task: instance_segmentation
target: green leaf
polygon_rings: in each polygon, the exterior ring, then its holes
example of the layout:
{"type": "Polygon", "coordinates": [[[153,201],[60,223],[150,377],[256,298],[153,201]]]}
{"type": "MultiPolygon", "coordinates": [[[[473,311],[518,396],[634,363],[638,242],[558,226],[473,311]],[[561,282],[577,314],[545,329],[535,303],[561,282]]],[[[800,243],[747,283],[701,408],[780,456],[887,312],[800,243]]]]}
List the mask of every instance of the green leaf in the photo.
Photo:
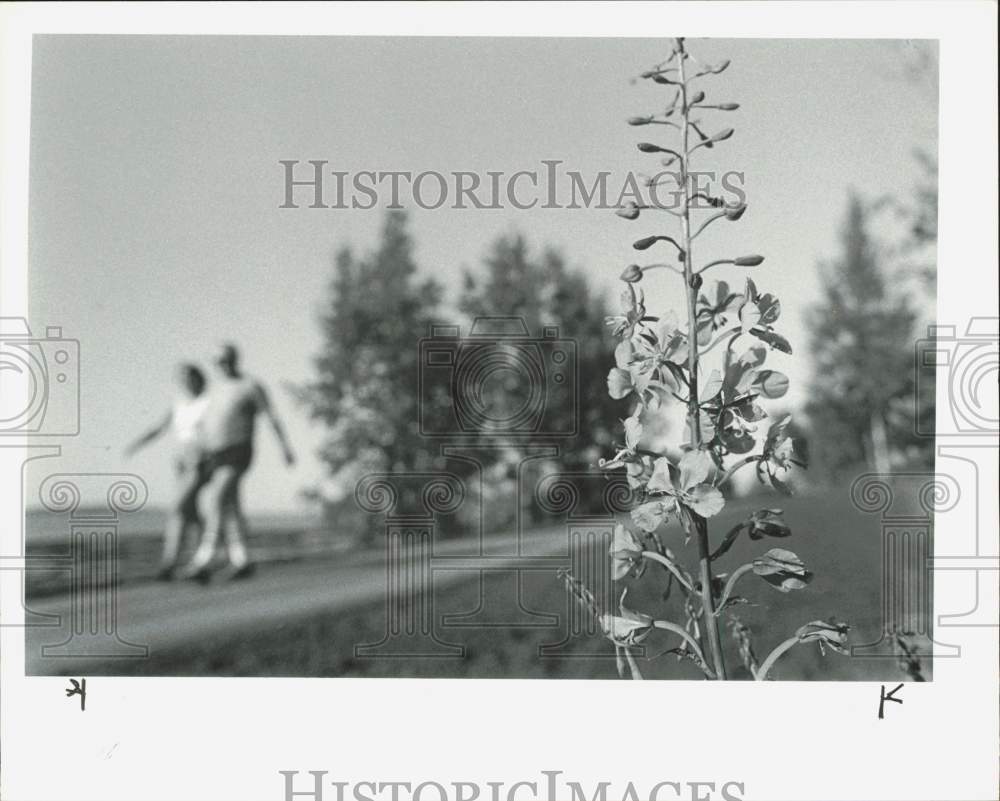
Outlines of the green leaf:
{"type": "Polygon", "coordinates": [[[807,570],[803,562],[792,552],[784,549],[776,548],[768,551],[762,556],[753,561],[753,571],[776,589],[782,592],[788,592],[794,589],[801,589],[808,585],[812,578],[812,573],[807,570]]]}
{"type": "Polygon", "coordinates": [[[792,348],[788,340],[781,335],[769,330],[755,329],[750,332],[777,350],[787,354],[792,354],[792,348]]]}
{"type": "Polygon", "coordinates": [[[685,495],[685,502],[696,513],[705,518],[709,518],[719,513],[725,505],[725,499],[719,490],[708,484],[700,484],[687,491],[685,495]]]}
{"type": "Polygon", "coordinates": [[[770,294],[766,294],[757,300],[757,305],[761,312],[760,325],[770,325],[777,321],[780,316],[781,309],[779,299],[770,294]]]}

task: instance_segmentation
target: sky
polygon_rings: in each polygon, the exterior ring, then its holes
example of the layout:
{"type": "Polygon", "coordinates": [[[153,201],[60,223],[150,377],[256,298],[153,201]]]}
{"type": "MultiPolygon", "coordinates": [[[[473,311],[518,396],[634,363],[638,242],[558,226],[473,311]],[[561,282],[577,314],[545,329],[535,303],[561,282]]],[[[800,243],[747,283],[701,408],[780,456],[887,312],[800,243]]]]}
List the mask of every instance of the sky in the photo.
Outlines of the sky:
{"type": "MultiPolygon", "coordinates": [[[[29,233],[30,315],[35,331],[54,324],[80,342],[81,434],[64,444],[58,466],[46,459],[45,472],[135,471],[148,482],[152,504],[167,503],[173,491],[169,447],[165,442],[125,461],[123,446],[162,416],[172,402],[174,365],[187,359],[204,363],[219,339],[240,343],[246,369],[268,387],[300,458],[293,470],[284,469],[276,442],[262,429],[255,468],[246,482],[245,500],[252,512],[302,509],[300,491],[321,479],[316,453],[323,436],[287,389],[308,379],[320,344],[317,314],[326,297],[334,253],[346,244],[361,252],[375,245],[385,210],[280,208],[284,200],[284,160],[326,159],[332,171],[540,171],[545,159],[593,178],[599,172],[654,171],[656,158],[638,153],[634,145],[661,132],[626,126],[627,117],[661,110],[670,95],[661,87],[631,79],[668,54],[666,39],[37,36],[33,48],[29,233]]],[[[787,405],[802,403],[809,374],[805,317],[820,288],[817,265],[835,256],[838,232],[851,189],[871,198],[908,192],[919,177],[914,148],[937,151],[936,79],[907,80],[907,66],[936,51],[933,43],[871,40],[689,40],[689,50],[705,61],[733,60],[727,72],[702,84],[711,102],[739,101],[741,110],[712,118],[737,133],[694,166],[701,170],[742,171],[749,209],[740,223],[714,227],[698,244],[706,258],[761,252],[767,260],[752,273],[757,286],[782,298],[782,331],[797,347],[797,355],[773,360],[793,381],[787,405]]],[[[464,268],[476,269],[497,236],[521,231],[534,248],[556,247],[610,297],[623,266],[637,259],[630,243],[651,232],[647,218],[625,222],[606,209],[453,209],[411,209],[410,222],[418,265],[453,291],[464,268]]],[[[650,312],[679,307],[677,289],[662,270],[660,282],[645,281],[650,312]]],[[[721,268],[715,275],[741,287],[746,270],[721,268]]]]}

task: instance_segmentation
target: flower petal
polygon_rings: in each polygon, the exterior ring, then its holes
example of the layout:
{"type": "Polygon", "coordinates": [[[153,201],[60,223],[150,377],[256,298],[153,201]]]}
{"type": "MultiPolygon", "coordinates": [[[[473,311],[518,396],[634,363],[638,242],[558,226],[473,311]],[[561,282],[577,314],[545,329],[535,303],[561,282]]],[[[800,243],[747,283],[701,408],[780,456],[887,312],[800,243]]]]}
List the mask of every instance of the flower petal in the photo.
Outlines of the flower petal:
{"type": "Polygon", "coordinates": [[[686,504],[695,512],[702,517],[709,518],[719,513],[725,505],[725,499],[719,490],[708,484],[700,484],[687,491],[685,499],[686,504]]]}

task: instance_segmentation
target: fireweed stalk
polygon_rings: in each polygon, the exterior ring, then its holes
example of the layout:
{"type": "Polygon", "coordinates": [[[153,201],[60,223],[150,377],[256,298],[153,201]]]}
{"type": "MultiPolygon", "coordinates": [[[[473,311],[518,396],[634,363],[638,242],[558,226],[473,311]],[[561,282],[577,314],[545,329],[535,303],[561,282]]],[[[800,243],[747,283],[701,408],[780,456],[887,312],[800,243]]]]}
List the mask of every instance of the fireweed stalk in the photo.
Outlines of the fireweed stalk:
{"type": "MultiPolygon", "coordinates": [[[[683,595],[685,620],[682,624],[630,609],[625,603],[627,588],[620,593],[618,614],[602,613],[591,591],[567,571],[561,574],[569,590],[595,616],[617,652],[619,674],[643,678],[632,648],[658,630],[680,641],[666,652],[691,660],[709,680],[728,678],[720,628],[721,618],[744,599],[734,593],[742,578],[755,574],[781,593],[804,588],[813,576],[793,552],[777,547],[726,574],[715,573],[716,564],[745,530],[751,540],[790,535],[780,509],[760,509],[730,529],[713,549],[708,522],[726,505],[721,489],[739,469],[753,465],[760,482],[784,494],[792,494],[787,476],[793,466],[806,467],[788,431],[790,416],[771,423],[760,446],[754,434],[767,415],[758,401],[781,398],[788,390],[787,376],[762,366],[772,348],[791,355],[791,344],[773,328],[780,315],[780,302],[772,294],[761,294],[748,277],[743,292],[733,292],[723,280],[701,294],[705,272],[721,264],[755,268],[765,260],[759,254],[713,259],[696,268],[692,244],[715,224],[739,221],[747,205],[729,205],[697,188],[690,167],[693,154],[731,138],[732,127],[708,135],[698,114],[737,110],[737,103],[707,103],[699,82],[728,68],[728,60],[716,65],[703,64],[687,52],[683,39],[675,39],[669,57],[640,77],[666,87],[672,96],[664,112],[629,119],[630,126],[656,126],[656,132],[673,132],[676,141],[670,145],[639,142],[641,153],[662,155],[661,164],[678,177],[680,208],[667,212],[675,218],[675,230],[646,236],[633,243],[638,252],[662,247],[674,262],[627,266],[620,278],[625,283],[621,313],[607,320],[619,342],[607,381],[612,398],[634,400],[633,410],[624,423],[624,444],[611,459],[601,461],[602,470],[624,470],[637,499],[629,525],[618,523],[610,550],[614,579],[639,578],[652,563],[666,573],[665,599],[676,585],[683,595]],[[640,448],[645,413],[672,399],[686,405],[687,441],[678,444],[679,459],[640,448]],[[671,312],[659,317],[647,315],[641,283],[648,272],[663,267],[683,280],[686,324],[671,312]],[[697,546],[698,567],[691,573],[664,543],[665,525],[674,520],[697,546]],[[718,347],[722,365],[704,374],[703,358],[718,347]]],[[[765,680],[777,660],[796,644],[811,642],[845,653],[848,625],[818,620],[805,624],[758,662],[748,628],[734,617],[730,622],[743,666],[757,680],[765,680]]],[[[665,211],[628,204],[616,212],[629,221],[665,211]]]]}

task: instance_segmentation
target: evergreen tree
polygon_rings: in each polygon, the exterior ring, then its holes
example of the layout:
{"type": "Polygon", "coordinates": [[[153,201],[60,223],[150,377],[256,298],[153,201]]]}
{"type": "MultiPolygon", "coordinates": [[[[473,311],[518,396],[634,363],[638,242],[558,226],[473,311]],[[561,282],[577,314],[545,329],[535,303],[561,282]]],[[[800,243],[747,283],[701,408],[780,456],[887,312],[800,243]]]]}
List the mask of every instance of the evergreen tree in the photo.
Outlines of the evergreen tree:
{"type": "MultiPolygon", "coordinates": [[[[578,430],[573,438],[548,439],[543,435],[532,440],[533,444],[544,443],[559,444],[560,452],[558,462],[548,466],[534,465],[537,470],[549,469],[567,472],[586,472],[593,469],[599,457],[611,448],[612,436],[610,425],[628,413],[623,403],[609,398],[605,386],[606,365],[611,353],[605,323],[607,308],[602,296],[592,293],[585,275],[568,267],[560,253],[548,249],[537,257],[532,254],[525,238],[517,234],[498,238],[486,259],[482,277],[466,271],[459,309],[470,317],[495,316],[521,318],[530,338],[541,337],[545,326],[558,326],[559,337],[575,342],[577,383],[575,404],[548,401],[546,413],[549,430],[578,430]]],[[[524,388],[511,385],[507,397],[494,400],[498,406],[513,407],[524,402],[524,388]]],[[[516,442],[510,442],[509,460],[516,460],[518,451],[516,442]]],[[[492,438],[485,434],[483,442],[492,438]]]]}
{"type": "Polygon", "coordinates": [[[418,419],[418,340],[427,334],[442,292],[434,280],[419,280],[403,211],[388,212],[376,251],[359,260],[346,248],[337,253],[328,302],[321,313],[322,348],[315,360],[316,378],[297,392],[314,419],[324,423],[328,432],[319,452],[330,473],[318,495],[329,504],[352,500],[355,483],[370,472],[422,470],[435,462],[435,449],[419,435],[418,419]]]}
{"type": "Polygon", "coordinates": [[[905,299],[889,291],[878,265],[876,251],[866,228],[866,210],[859,197],[851,195],[842,236],[842,256],[823,270],[823,299],[810,315],[811,345],[815,360],[810,399],[805,409],[811,421],[812,442],[816,455],[815,464],[824,465],[835,475],[862,464],[883,473],[891,468],[893,458],[912,438],[914,433],[896,422],[890,410],[901,402],[909,402],[913,392],[913,333],[914,315],[905,299]]]}

